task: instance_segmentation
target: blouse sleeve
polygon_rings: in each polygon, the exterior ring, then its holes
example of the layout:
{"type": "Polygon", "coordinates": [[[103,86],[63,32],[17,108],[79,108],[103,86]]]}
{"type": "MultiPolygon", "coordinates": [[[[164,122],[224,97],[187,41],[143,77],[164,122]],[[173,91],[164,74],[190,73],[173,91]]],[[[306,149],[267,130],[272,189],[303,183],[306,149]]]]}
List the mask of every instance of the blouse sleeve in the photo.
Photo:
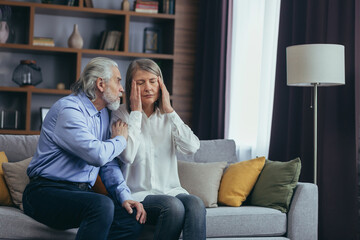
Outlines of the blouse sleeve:
{"type": "Polygon", "coordinates": [[[173,140],[177,150],[184,154],[192,154],[196,152],[200,147],[200,142],[198,138],[193,132],[181,119],[175,111],[166,114],[170,120],[171,124],[171,130],[173,138],[173,140]]]}
{"type": "Polygon", "coordinates": [[[126,163],[127,164],[132,164],[134,161],[140,145],[142,137],[141,136],[141,125],[142,115],[140,111],[133,111],[129,114],[126,112],[122,111],[122,109],[118,109],[120,110],[114,111],[113,110],[111,124],[119,119],[127,123],[128,125],[128,135],[127,146],[123,152],[119,155],[122,162],[126,163]]]}

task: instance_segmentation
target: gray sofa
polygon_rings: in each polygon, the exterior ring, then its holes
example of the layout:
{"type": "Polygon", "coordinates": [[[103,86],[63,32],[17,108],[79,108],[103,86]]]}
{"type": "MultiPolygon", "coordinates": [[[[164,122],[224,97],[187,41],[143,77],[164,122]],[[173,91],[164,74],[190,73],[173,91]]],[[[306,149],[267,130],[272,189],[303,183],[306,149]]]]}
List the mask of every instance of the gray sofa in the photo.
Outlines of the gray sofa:
{"type": "MultiPolygon", "coordinates": [[[[318,190],[316,185],[309,183],[303,183],[299,182],[296,187],[294,193],[291,203],[289,212],[286,214],[274,209],[270,208],[251,206],[232,207],[220,206],[216,208],[207,208],[207,239],[220,239],[287,239],[298,240],[302,239],[306,240],[317,239],[318,217],[318,190]]],[[[74,239],[77,229],[72,229],[65,231],[59,231],[48,227],[34,220],[26,215],[18,208],[5,206],[0,206],[0,239],[63,239],[74,239]]],[[[213,140],[209,141],[201,141],[201,147],[195,155],[190,157],[178,155],[179,159],[184,161],[207,162],[216,159],[228,160],[230,163],[236,161],[235,150],[235,143],[231,140],[213,140]]],[[[38,139],[38,135],[0,135],[0,151],[4,151],[10,163],[23,160],[33,155],[35,150],[38,139]]],[[[142,239],[151,239],[152,231],[152,227],[145,227],[142,239]]]]}

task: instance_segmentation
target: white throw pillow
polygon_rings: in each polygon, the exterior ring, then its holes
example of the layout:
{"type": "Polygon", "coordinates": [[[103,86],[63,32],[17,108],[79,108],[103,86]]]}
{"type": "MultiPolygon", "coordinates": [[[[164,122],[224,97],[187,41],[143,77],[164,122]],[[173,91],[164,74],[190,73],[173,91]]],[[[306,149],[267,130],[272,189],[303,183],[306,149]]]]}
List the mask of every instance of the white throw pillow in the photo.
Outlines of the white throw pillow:
{"type": "Polygon", "coordinates": [[[221,178],[223,174],[224,169],[227,165],[227,162],[202,163],[188,162],[178,160],[178,170],[181,186],[191,194],[195,195],[202,199],[206,207],[217,207],[218,194],[221,178]]]}

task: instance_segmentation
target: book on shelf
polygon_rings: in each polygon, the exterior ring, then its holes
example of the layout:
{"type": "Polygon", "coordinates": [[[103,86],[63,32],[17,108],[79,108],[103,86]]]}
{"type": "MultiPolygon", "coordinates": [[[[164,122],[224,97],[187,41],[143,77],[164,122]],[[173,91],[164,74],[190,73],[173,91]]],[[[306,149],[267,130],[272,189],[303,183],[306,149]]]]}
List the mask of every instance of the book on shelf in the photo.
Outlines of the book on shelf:
{"type": "Polygon", "coordinates": [[[55,45],[54,40],[53,38],[45,37],[34,37],[33,40],[33,45],[36,46],[49,46],[54,47],[55,45]]]}
{"type": "Polygon", "coordinates": [[[157,1],[136,1],[135,4],[135,12],[150,13],[158,13],[159,7],[159,2],[157,1]]]}
{"type": "Polygon", "coordinates": [[[75,0],[68,0],[67,5],[70,6],[75,6],[75,0]]]}
{"type": "Polygon", "coordinates": [[[159,12],[167,14],[175,14],[175,0],[159,0],[159,12]]]}
{"type": "Polygon", "coordinates": [[[84,0],[84,6],[89,8],[93,8],[94,7],[93,4],[92,0],[84,0]]]}
{"type": "Polygon", "coordinates": [[[101,35],[100,46],[99,44],[99,49],[103,50],[118,51],[119,51],[120,47],[121,37],[122,33],[120,31],[114,30],[110,30],[112,31],[103,31],[101,35]]]}

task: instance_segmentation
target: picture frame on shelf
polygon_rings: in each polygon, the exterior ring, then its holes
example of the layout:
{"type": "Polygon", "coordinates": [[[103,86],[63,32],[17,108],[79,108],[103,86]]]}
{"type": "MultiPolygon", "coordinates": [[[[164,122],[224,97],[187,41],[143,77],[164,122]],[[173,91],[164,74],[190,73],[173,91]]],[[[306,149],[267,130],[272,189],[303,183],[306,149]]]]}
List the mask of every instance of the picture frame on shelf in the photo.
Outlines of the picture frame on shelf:
{"type": "Polygon", "coordinates": [[[160,47],[161,45],[161,30],[158,28],[152,28],[148,27],[144,29],[144,33],[143,52],[146,53],[160,53],[161,51],[160,47]]]}
{"type": "Polygon", "coordinates": [[[40,108],[41,120],[41,125],[43,123],[45,118],[47,114],[50,109],[51,108],[46,107],[42,107],[40,108]]]}

